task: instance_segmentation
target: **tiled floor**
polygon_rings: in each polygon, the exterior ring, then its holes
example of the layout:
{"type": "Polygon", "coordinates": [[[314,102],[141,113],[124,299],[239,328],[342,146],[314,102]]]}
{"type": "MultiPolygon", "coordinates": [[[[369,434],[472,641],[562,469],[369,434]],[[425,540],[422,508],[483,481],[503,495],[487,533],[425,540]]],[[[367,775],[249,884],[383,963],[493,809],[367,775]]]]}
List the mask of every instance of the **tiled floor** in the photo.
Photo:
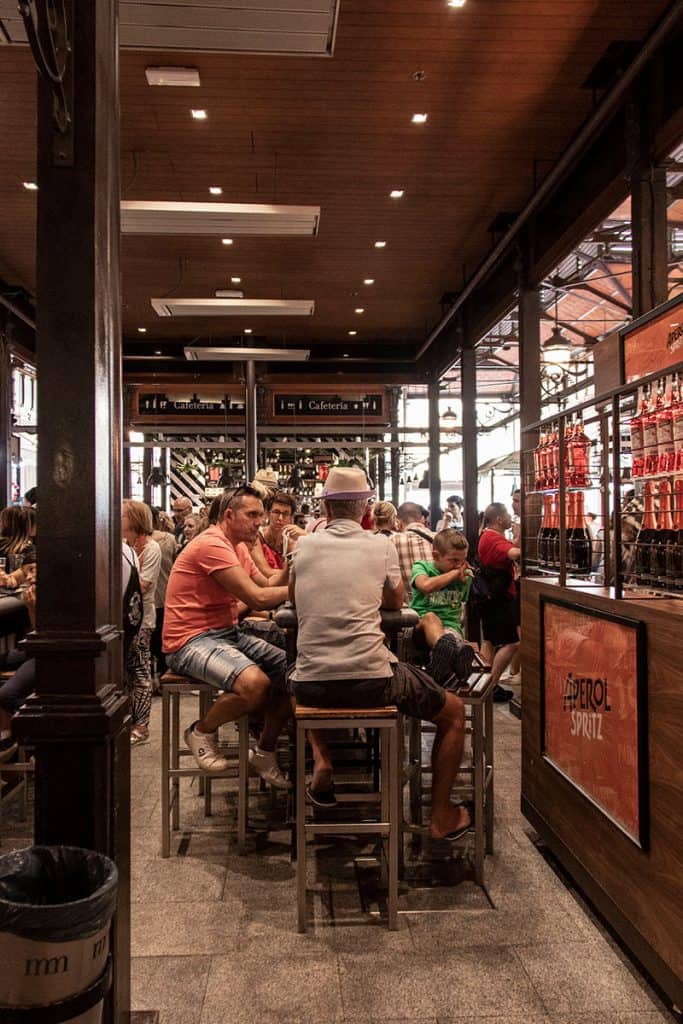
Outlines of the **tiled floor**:
{"type": "MultiPolygon", "coordinates": [[[[359,849],[351,844],[321,850],[309,873],[316,892],[311,901],[311,927],[306,935],[297,934],[294,871],[289,859],[287,831],[258,834],[246,856],[238,855],[233,839],[234,801],[229,782],[216,782],[215,817],[205,820],[197,789],[183,782],[182,823],[186,828],[173,843],[177,854],[167,861],[160,858],[159,701],[155,701],[151,743],[133,750],[133,1007],[161,1010],[161,1024],[361,1024],[467,1024],[649,1024],[674,1020],[614,942],[606,935],[533,844],[533,832],[519,813],[520,762],[520,723],[503,707],[496,708],[496,854],[486,862],[491,903],[473,881],[460,881],[465,867],[459,852],[452,861],[435,848],[412,868],[424,881],[402,895],[399,932],[388,933],[374,901],[374,870],[353,860],[359,849]]],[[[264,797],[260,823],[280,810],[264,797]]],[[[183,703],[185,716],[191,715],[194,701],[183,703]]],[[[2,847],[8,846],[6,821],[2,847]]]]}

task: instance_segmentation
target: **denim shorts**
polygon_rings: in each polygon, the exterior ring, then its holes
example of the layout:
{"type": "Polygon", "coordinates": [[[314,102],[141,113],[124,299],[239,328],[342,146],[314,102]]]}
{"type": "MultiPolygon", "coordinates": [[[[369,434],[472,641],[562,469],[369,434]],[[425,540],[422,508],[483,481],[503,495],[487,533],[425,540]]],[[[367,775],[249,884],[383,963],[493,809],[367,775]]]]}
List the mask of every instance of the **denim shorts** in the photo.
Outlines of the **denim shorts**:
{"type": "Polygon", "coordinates": [[[268,676],[273,686],[282,691],[285,687],[286,661],[285,652],[258,637],[245,633],[237,627],[209,630],[193,638],[176,651],[166,655],[167,664],[174,673],[187,676],[206,682],[223,691],[230,691],[237,677],[247,668],[256,665],[268,676]]]}

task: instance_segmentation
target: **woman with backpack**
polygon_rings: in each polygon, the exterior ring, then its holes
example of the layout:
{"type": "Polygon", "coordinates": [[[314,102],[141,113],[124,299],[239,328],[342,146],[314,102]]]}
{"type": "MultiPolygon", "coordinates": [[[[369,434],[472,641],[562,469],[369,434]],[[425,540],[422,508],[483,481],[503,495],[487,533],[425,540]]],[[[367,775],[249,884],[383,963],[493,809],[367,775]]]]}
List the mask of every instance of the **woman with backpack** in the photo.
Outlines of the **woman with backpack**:
{"type": "Polygon", "coordinates": [[[156,623],[156,613],[154,597],[162,559],[160,546],[152,537],[153,527],[151,509],[145,503],[128,499],[123,502],[122,519],[122,537],[136,553],[140,565],[139,575],[142,598],[142,623],[136,635],[131,639],[126,658],[125,673],[131,697],[132,715],[131,746],[149,742],[149,723],[153,687],[150,640],[156,623]]]}

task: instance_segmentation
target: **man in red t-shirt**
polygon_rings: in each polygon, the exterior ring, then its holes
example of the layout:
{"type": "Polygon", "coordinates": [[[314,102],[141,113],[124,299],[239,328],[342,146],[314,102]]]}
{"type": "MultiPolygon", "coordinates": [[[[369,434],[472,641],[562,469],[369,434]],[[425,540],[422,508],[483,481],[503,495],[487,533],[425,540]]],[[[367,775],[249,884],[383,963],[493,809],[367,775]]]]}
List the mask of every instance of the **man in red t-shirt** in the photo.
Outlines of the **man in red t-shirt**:
{"type": "Polygon", "coordinates": [[[250,764],[272,787],[287,788],[290,784],[280,771],[274,754],[277,738],[290,712],[285,683],[286,659],[283,651],[260,638],[243,632],[237,623],[245,609],[262,611],[274,608],[287,599],[289,563],[268,581],[255,565],[249,553],[264,518],[264,509],[260,494],[249,486],[224,494],[219,507],[218,522],[194,538],[178,556],[170,573],[166,596],[162,646],[171,671],[207,682],[223,691],[204,717],[186,729],[185,739],[200,768],[217,774],[226,770],[229,762],[218,752],[218,727],[245,714],[264,710],[264,726],[258,746],[250,752],[250,764]]]}
{"type": "Polygon", "coordinates": [[[487,507],[484,514],[484,528],[479,538],[478,557],[483,582],[490,596],[480,606],[483,636],[482,657],[492,665],[491,674],[495,684],[494,699],[500,702],[511,699],[512,692],[498,685],[501,675],[510,662],[519,645],[519,603],[516,579],[516,565],[520,556],[520,549],[504,536],[513,523],[505,504],[494,502],[487,507]]]}

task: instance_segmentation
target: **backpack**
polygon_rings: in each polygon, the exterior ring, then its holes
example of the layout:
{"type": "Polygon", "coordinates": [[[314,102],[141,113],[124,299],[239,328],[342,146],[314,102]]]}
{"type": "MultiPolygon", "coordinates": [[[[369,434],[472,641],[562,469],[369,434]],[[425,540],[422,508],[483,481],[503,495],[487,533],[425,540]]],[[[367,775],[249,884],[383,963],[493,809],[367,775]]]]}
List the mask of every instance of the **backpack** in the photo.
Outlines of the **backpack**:
{"type": "Polygon", "coordinates": [[[122,606],[123,637],[124,655],[128,653],[131,643],[140,630],[143,617],[143,598],[138,570],[134,562],[124,552],[124,556],[130,567],[130,575],[123,595],[122,606]]]}
{"type": "Polygon", "coordinates": [[[510,573],[506,571],[482,566],[478,559],[474,559],[474,566],[475,572],[470,591],[469,599],[473,605],[481,607],[491,602],[504,598],[508,593],[511,580],[510,573]]]}

